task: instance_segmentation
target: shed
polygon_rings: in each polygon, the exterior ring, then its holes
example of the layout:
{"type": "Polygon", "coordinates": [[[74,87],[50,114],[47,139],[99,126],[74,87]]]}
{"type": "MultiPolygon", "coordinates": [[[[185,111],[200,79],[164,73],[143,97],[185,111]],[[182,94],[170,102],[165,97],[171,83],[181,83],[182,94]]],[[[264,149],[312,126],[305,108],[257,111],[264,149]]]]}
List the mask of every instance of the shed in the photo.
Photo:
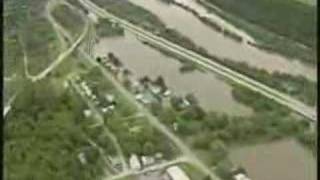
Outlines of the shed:
{"type": "Polygon", "coordinates": [[[172,180],[190,180],[190,179],[187,175],[180,167],[176,166],[171,166],[173,167],[168,168],[166,171],[171,179],[172,180]]]}

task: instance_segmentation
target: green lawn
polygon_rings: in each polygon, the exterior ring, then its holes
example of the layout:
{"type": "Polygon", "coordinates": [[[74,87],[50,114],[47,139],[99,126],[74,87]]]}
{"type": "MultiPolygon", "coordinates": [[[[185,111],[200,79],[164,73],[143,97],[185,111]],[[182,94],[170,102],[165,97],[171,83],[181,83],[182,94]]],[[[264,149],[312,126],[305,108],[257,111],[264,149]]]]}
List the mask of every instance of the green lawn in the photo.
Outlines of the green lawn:
{"type": "Polygon", "coordinates": [[[80,36],[80,35],[83,30],[85,25],[84,21],[79,13],[76,12],[72,9],[65,5],[59,5],[53,10],[52,14],[56,21],[61,24],[62,28],[63,27],[71,33],[73,37],[77,37],[80,36]]]}

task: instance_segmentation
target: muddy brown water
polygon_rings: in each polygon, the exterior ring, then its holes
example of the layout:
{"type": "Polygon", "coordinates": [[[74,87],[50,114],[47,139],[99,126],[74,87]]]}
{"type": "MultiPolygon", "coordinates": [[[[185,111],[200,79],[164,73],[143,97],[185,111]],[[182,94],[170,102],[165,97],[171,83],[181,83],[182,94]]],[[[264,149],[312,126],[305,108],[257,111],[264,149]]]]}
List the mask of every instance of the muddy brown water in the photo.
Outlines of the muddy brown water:
{"type": "MultiPolygon", "coordinates": [[[[224,36],[220,33],[207,26],[191,13],[176,5],[169,5],[158,0],[129,0],[129,1],[146,9],[159,17],[168,27],[176,29],[177,31],[193,40],[196,44],[207,49],[209,53],[222,57],[229,58],[235,61],[247,62],[250,65],[255,67],[264,69],[270,72],[278,71],[295,75],[302,75],[312,80],[317,80],[317,71],[315,67],[305,65],[296,60],[289,60],[289,59],[279,55],[266,52],[245,44],[236,42],[233,40],[224,36]]],[[[189,0],[185,0],[188,6],[193,8],[202,13],[206,13],[202,8],[195,3],[189,0]]],[[[207,13],[202,15],[207,16],[207,13]]]]}
{"type": "Polygon", "coordinates": [[[95,45],[94,51],[96,55],[104,56],[109,52],[114,52],[123,62],[125,66],[133,72],[136,77],[140,77],[147,75],[153,79],[160,75],[163,76],[169,88],[177,95],[184,95],[188,93],[194,93],[202,107],[207,110],[216,110],[214,111],[229,113],[235,115],[248,115],[252,113],[251,109],[235,101],[232,96],[231,91],[231,86],[227,84],[224,80],[217,78],[215,74],[201,72],[197,70],[192,72],[185,73],[181,73],[179,69],[183,65],[177,60],[169,57],[139,41],[133,34],[126,32],[124,37],[108,38],[101,39],[98,44],[95,45]]]}
{"type": "Polygon", "coordinates": [[[238,148],[231,151],[230,156],[231,161],[235,164],[243,167],[246,169],[249,176],[252,180],[316,180],[317,178],[316,157],[313,156],[310,151],[306,149],[299,143],[292,139],[287,139],[289,140],[284,140],[270,143],[244,147],[238,148]]]}

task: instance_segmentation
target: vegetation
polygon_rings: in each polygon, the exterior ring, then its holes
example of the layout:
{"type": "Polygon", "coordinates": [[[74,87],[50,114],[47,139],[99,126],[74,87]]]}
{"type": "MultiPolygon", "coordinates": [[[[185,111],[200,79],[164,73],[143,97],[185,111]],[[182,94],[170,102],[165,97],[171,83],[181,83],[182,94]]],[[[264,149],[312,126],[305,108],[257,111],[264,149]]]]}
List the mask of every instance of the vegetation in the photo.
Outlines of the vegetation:
{"type": "Polygon", "coordinates": [[[116,24],[111,23],[108,19],[103,19],[99,20],[99,22],[100,23],[95,26],[97,33],[98,36],[101,37],[119,36],[123,36],[124,34],[124,29],[120,27],[116,24]]]}
{"type": "Polygon", "coordinates": [[[46,68],[57,56],[59,51],[58,42],[56,35],[53,31],[51,24],[43,17],[40,17],[31,21],[27,23],[26,28],[23,33],[22,37],[25,49],[26,49],[26,54],[28,58],[28,69],[31,74],[36,74],[40,72],[46,68]]]}
{"type": "Polygon", "coordinates": [[[102,75],[99,69],[93,68],[89,73],[84,76],[84,80],[87,82],[89,87],[98,95],[99,99],[103,99],[106,94],[110,94],[115,96],[116,104],[115,110],[111,113],[104,114],[105,122],[109,129],[113,132],[117,138],[124,152],[126,157],[129,158],[131,154],[144,155],[153,155],[158,152],[161,152],[167,158],[173,157],[175,154],[175,149],[173,145],[162,135],[154,128],[150,124],[146,123],[147,119],[142,117],[135,117],[139,113],[134,105],[130,104],[112,85],[109,81],[105,79],[101,79],[102,75]]]}
{"type": "Polygon", "coordinates": [[[149,30],[155,32],[157,32],[159,27],[161,28],[165,28],[165,26],[158,17],[155,16],[148,11],[139,6],[136,5],[126,0],[120,0],[122,1],[116,0],[93,0],[93,2],[107,10],[112,13],[122,18],[126,19],[130,22],[136,24],[149,30]]]}
{"type": "Polygon", "coordinates": [[[4,61],[4,69],[3,67],[5,77],[10,77],[16,73],[20,74],[22,67],[22,61],[21,61],[23,56],[19,36],[20,29],[25,25],[25,22],[27,13],[26,6],[26,2],[22,1],[14,0],[10,1],[6,0],[4,3],[4,35],[3,33],[4,52],[3,57],[4,61]]]}
{"type": "Polygon", "coordinates": [[[239,72],[255,79],[286,94],[290,95],[311,106],[315,106],[317,101],[317,82],[311,81],[300,75],[296,76],[278,72],[270,73],[264,70],[256,68],[250,67],[245,63],[230,61],[232,60],[225,59],[224,62],[227,66],[231,67],[239,72]]]}
{"type": "Polygon", "coordinates": [[[58,54],[60,49],[58,45],[58,39],[51,25],[48,21],[44,14],[45,8],[47,1],[45,0],[36,0],[32,1],[26,1],[26,15],[24,21],[23,26],[21,25],[17,34],[22,44],[25,49],[28,60],[28,68],[31,74],[36,74],[40,72],[44,69],[56,58],[58,54]]]}
{"type": "Polygon", "coordinates": [[[313,151],[315,151],[315,134],[309,133],[309,123],[304,119],[299,117],[293,116],[289,110],[264,97],[245,88],[241,87],[234,87],[233,94],[237,100],[253,108],[255,112],[252,116],[231,116],[214,112],[206,112],[196,105],[192,105],[187,108],[175,108],[174,103],[170,107],[159,108],[156,114],[163,122],[185,140],[193,148],[200,158],[204,160],[209,166],[215,166],[226,159],[228,155],[228,147],[243,145],[247,145],[264,142],[272,141],[282,139],[288,137],[294,137],[300,142],[313,151]]]}
{"type": "Polygon", "coordinates": [[[312,48],[316,48],[316,41],[314,37],[316,37],[316,8],[295,1],[289,0],[276,1],[262,0],[257,1],[255,0],[245,0],[240,3],[235,0],[207,0],[207,2],[211,3],[228,12],[230,12],[237,16],[245,19],[253,24],[257,24],[265,28],[282,36],[284,36],[306,45],[307,46],[312,48]],[[302,24],[298,22],[303,22],[303,26],[300,25],[302,24]],[[287,18],[289,17],[295,17],[293,18],[287,18]]]}
{"type": "Polygon", "coordinates": [[[50,80],[51,81],[42,81],[36,84],[24,84],[24,93],[19,96],[12,111],[7,118],[4,128],[4,157],[5,171],[6,179],[31,179],[36,180],[49,179],[91,179],[95,179],[103,173],[103,169],[99,168],[102,162],[97,154],[96,150],[92,149],[85,138],[85,133],[80,128],[82,123],[86,122],[82,113],[84,106],[79,100],[71,95],[67,92],[62,92],[62,87],[50,80]],[[89,156],[87,165],[82,165],[79,161],[78,154],[87,149],[87,156],[89,156]],[[37,170],[33,169],[35,164],[37,165],[37,170]]]}
{"type": "Polygon", "coordinates": [[[80,35],[84,28],[85,24],[83,19],[82,19],[80,14],[73,10],[68,7],[69,6],[63,5],[59,5],[53,10],[52,14],[56,21],[61,24],[61,26],[68,30],[75,37],[81,36],[80,35]]]}
{"type": "Polygon", "coordinates": [[[298,58],[304,62],[314,64],[316,64],[316,41],[314,40],[316,36],[316,8],[302,3],[290,0],[273,2],[266,0],[261,0],[257,1],[247,0],[239,6],[238,3],[233,0],[224,1],[218,0],[207,0],[205,1],[199,0],[197,1],[206,7],[210,11],[212,11],[223,18],[235,25],[246,31],[257,40],[257,44],[253,45],[266,50],[276,52],[292,58],[298,58]],[[214,7],[216,6],[224,11],[220,11],[214,7]],[[304,22],[304,26],[302,26],[298,22],[304,22]],[[296,17],[289,19],[285,17],[296,17]]]}

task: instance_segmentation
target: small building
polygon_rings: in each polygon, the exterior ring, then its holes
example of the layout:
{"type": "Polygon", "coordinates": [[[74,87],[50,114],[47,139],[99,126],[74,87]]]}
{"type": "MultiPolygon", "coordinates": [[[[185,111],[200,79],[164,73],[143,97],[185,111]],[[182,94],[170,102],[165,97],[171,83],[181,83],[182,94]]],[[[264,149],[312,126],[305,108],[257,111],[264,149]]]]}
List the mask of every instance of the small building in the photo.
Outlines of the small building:
{"type": "Polygon", "coordinates": [[[143,166],[147,166],[151,165],[155,163],[155,158],[154,158],[150,156],[142,156],[141,159],[143,166]]]}
{"type": "Polygon", "coordinates": [[[166,89],[163,94],[166,98],[167,97],[171,95],[171,91],[168,89],[166,89]]]}
{"type": "Polygon", "coordinates": [[[190,180],[190,179],[187,175],[180,167],[176,166],[171,166],[173,167],[169,167],[166,171],[169,176],[171,180],[190,180]]]}
{"type": "Polygon", "coordinates": [[[250,180],[247,175],[247,173],[245,169],[241,167],[239,167],[234,169],[233,169],[231,173],[232,173],[232,176],[234,180],[250,180]]]}
{"type": "Polygon", "coordinates": [[[137,155],[133,154],[134,155],[131,155],[129,160],[130,168],[134,170],[138,170],[141,169],[141,165],[139,159],[137,155]]]}
{"type": "Polygon", "coordinates": [[[146,91],[142,93],[136,95],[136,100],[137,100],[143,104],[148,105],[146,104],[157,103],[159,102],[159,99],[156,97],[149,91],[146,91]]]}
{"type": "Polygon", "coordinates": [[[94,13],[90,12],[88,15],[88,16],[94,23],[98,23],[98,18],[94,13]]]}
{"type": "Polygon", "coordinates": [[[110,162],[113,167],[119,170],[123,170],[122,169],[121,159],[119,157],[115,156],[109,156],[108,154],[107,158],[110,162]]]}
{"type": "Polygon", "coordinates": [[[143,91],[144,87],[141,85],[139,81],[133,79],[129,79],[130,82],[131,80],[131,91],[136,94],[137,94],[143,91]]]}
{"type": "Polygon", "coordinates": [[[83,111],[85,112],[84,113],[85,117],[90,117],[92,114],[91,110],[87,109],[83,111]]]}
{"type": "Polygon", "coordinates": [[[80,160],[81,164],[85,165],[87,162],[85,156],[86,155],[82,152],[78,154],[79,162],[80,160]]]}
{"type": "Polygon", "coordinates": [[[105,97],[108,102],[111,102],[109,103],[115,102],[115,98],[114,95],[110,94],[106,94],[105,97]]]}
{"type": "Polygon", "coordinates": [[[233,176],[234,180],[251,180],[247,177],[248,176],[242,173],[240,173],[238,174],[237,174],[233,176]]]}
{"type": "Polygon", "coordinates": [[[159,160],[163,158],[163,154],[161,152],[157,152],[155,155],[155,157],[158,161],[159,160]]]}
{"type": "Polygon", "coordinates": [[[69,86],[69,82],[67,81],[65,81],[63,85],[65,87],[63,88],[68,88],[69,86]]]}
{"type": "Polygon", "coordinates": [[[161,93],[162,89],[160,86],[156,85],[152,84],[154,85],[150,85],[149,88],[152,93],[156,94],[156,95],[161,93]]]}

